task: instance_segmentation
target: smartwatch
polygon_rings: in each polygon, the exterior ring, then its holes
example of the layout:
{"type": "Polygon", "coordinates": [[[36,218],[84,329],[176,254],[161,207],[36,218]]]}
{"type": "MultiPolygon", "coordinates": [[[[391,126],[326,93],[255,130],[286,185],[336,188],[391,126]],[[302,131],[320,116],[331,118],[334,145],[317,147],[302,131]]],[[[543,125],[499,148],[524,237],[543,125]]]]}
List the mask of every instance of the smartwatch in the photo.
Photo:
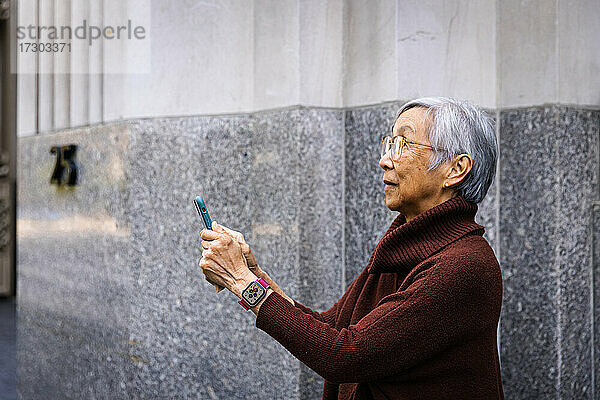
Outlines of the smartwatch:
{"type": "Polygon", "coordinates": [[[261,278],[258,279],[248,284],[241,294],[241,300],[237,301],[241,305],[247,310],[257,305],[265,296],[270,286],[268,283],[261,278]]]}

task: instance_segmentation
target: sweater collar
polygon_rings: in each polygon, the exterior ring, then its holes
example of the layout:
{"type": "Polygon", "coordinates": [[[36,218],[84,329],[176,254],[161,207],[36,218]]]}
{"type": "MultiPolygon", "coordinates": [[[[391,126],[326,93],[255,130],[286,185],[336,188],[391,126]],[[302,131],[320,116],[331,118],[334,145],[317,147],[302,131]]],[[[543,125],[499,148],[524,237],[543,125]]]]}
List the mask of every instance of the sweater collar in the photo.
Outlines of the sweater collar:
{"type": "Polygon", "coordinates": [[[421,262],[452,242],[470,233],[483,235],[484,227],[474,222],[474,218],[478,208],[476,204],[465,200],[463,196],[458,196],[423,212],[407,222],[403,214],[398,215],[376,247],[371,257],[368,268],[370,274],[408,271],[421,262]]]}

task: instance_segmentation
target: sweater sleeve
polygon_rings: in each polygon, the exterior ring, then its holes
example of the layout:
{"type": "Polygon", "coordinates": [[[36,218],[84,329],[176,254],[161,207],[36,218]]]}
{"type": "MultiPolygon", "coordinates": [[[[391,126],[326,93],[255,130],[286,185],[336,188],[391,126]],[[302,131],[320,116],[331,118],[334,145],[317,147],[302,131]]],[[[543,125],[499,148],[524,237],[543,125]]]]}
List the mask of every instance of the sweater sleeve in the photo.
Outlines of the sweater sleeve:
{"type": "Polygon", "coordinates": [[[273,337],[297,358],[328,381],[336,383],[372,381],[399,374],[420,362],[428,359],[452,345],[468,337],[477,335],[488,326],[499,311],[495,309],[498,288],[496,281],[480,276],[478,269],[464,266],[457,267],[431,268],[419,274],[412,284],[405,289],[384,297],[374,309],[357,323],[338,330],[289,303],[277,293],[272,293],[261,306],[256,321],[256,326],[273,337]]]}
{"type": "Polygon", "coordinates": [[[333,328],[335,325],[335,321],[337,314],[337,310],[339,306],[339,302],[337,302],[328,310],[320,313],[309,308],[298,302],[294,299],[294,306],[299,309],[303,311],[305,314],[313,316],[316,319],[320,321],[325,323],[333,328]]]}
{"type": "Polygon", "coordinates": [[[354,286],[363,284],[369,274],[366,267],[353,281],[348,287],[346,291],[343,295],[329,310],[319,313],[294,300],[294,306],[302,311],[306,314],[313,316],[316,319],[334,328],[339,310],[346,302],[353,291],[354,286]]]}

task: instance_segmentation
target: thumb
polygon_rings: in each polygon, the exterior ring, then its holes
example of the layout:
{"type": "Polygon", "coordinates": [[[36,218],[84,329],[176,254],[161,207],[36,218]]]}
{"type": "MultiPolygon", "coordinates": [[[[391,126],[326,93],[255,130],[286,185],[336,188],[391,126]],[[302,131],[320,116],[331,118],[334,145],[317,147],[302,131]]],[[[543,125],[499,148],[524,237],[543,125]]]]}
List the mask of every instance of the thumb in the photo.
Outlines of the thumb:
{"type": "Polygon", "coordinates": [[[221,233],[226,233],[221,225],[220,225],[214,221],[212,221],[211,226],[213,231],[221,233]]]}

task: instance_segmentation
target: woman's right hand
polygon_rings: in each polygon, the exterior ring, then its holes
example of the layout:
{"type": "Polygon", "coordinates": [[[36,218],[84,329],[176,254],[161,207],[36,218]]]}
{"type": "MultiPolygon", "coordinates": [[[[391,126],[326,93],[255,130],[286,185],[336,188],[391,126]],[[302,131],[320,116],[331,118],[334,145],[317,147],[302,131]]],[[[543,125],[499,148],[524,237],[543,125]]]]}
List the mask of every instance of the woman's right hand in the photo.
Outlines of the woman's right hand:
{"type": "Polygon", "coordinates": [[[243,256],[246,260],[248,268],[256,275],[260,277],[259,272],[260,272],[260,268],[256,259],[250,247],[247,243],[242,233],[233,230],[226,227],[222,225],[218,224],[221,227],[235,240],[236,240],[241,247],[243,256]]]}
{"type": "MultiPolygon", "coordinates": [[[[242,253],[246,261],[246,263],[251,272],[258,277],[263,279],[268,282],[272,289],[277,292],[293,305],[295,304],[293,299],[286,295],[281,289],[260,267],[250,247],[246,242],[244,237],[241,233],[228,228],[222,225],[216,224],[221,228],[234,240],[240,245],[242,253]]],[[[218,293],[223,288],[217,284],[215,284],[218,293]]],[[[214,220],[212,224],[215,224],[214,220]]]]}

